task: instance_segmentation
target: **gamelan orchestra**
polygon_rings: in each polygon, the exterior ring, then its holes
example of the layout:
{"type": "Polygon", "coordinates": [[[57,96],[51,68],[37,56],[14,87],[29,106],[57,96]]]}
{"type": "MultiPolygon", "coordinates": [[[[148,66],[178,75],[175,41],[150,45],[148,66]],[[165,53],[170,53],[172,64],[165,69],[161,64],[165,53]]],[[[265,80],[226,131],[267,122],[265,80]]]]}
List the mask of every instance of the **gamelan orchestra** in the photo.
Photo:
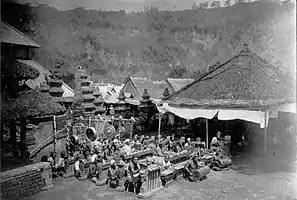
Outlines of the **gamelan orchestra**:
{"type": "Polygon", "coordinates": [[[62,152],[58,157],[55,152],[51,152],[49,157],[44,156],[43,161],[50,162],[52,169],[53,177],[61,176],[64,177],[74,176],[79,180],[88,180],[98,186],[106,185],[119,191],[126,191],[134,193],[141,196],[168,185],[171,182],[179,178],[183,178],[192,182],[204,181],[212,170],[227,170],[232,163],[230,152],[231,137],[227,135],[225,137],[219,130],[210,143],[210,148],[206,149],[206,142],[201,140],[201,138],[188,138],[182,137],[178,138],[174,135],[163,137],[127,134],[126,128],[118,124],[123,124],[123,119],[120,117],[116,120],[107,119],[103,117],[99,117],[96,127],[88,127],[72,128],[72,133],[68,135],[67,139],[66,150],[62,152]]]}

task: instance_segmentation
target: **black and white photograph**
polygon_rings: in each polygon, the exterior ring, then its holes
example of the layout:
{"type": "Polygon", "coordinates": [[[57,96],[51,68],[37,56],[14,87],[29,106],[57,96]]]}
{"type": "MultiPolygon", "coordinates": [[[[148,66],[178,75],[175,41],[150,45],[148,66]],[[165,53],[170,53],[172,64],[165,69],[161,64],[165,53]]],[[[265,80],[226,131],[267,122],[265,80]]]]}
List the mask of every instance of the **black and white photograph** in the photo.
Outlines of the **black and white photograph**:
{"type": "Polygon", "coordinates": [[[0,200],[136,200],[140,199],[155,200],[297,200],[297,136],[296,91],[296,0],[1,0],[1,30],[0,34],[1,52],[1,71],[0,194],[0,200]]]}

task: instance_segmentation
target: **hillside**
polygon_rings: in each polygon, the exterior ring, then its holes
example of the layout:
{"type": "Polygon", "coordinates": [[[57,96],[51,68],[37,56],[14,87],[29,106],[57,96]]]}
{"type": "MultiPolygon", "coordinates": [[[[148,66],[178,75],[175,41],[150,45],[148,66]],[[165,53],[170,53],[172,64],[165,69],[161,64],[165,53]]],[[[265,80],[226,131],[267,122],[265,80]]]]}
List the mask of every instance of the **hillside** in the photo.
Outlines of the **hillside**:
{"type": "Polygon", "coordinates": [[[175,77],[196,77],[199,71],[207,69],[210,65],[227,60],[242,48],[243,43],[248,42],[251,49],[265,58],[285,72],[289,73],[295,70],[294,60],[296,53],[294,44],[296,40],[294,33],[295,16],[294,5],[289,3],[281,4],[263,0],[262,1],[244,4],[237,4],[233,6],[224,8],[186,10],[182,11],[161,11],[152,7],[141,13],[127,14],[123,11],[114,12],[87,10],[81,8],[65,11],[59,11],[48,6],[31,7],[27,5],[11,4],[2,5],[2,19],[13,25],[37,41],[43,47],[36,51],[35,57],[43,66],[52,70],[54,65],[61,65],[65,73],[66,82],[71,82],[72,74],[79,64],[85,66],[94,81],[105,79],[121,82],[129,75],[138,76],[151,76],[155,79],[162,79],[169,75],[175,77]]]}

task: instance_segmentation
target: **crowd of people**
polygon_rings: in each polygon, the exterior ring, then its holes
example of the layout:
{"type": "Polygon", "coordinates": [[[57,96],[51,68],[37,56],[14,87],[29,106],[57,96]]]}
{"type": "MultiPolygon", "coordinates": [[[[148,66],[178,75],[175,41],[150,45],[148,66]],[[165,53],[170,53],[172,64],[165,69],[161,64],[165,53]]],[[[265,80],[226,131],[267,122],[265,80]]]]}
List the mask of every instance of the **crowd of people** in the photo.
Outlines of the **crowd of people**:
{"type": "Polygon", "coordinates": [[[173,136],[165,138],[160,138],[135,135],[133,139],[127,139],[122,142],[118,136],[114,138],[110,139],[103,138],[98,141],[92,142],[88,142],[84,137],[78,138],[69,137],[67,141],[66,151],[62,152],[59,159],[57,161],[55,152],[51,152],[49,158],[44,157],[42,161],[47,161],[52,165],[53,177],[58,176],[63,176],[66,172],[66,170],[69,165],[70,161],[75,162],[74,167],[75,176],[79,179],[84,177],[84,166],[89,163],[89,169],[88,178],[98,186],[106,184],[121,191],[128,190],[139,194],[142,180],[142,168],[146,168],[152,164],[158,164],[162,170],[170,169],[173,165],[170,161],[170,155],[186,151],[192,152],[188,163],[185,167],[185,176],[190,181],[196,181],[205,179],[208,173],[210,168],[214,169],[223,167],[220,160],[225,156],[229,156],[230,152],[224,148],[226,139],[222,138],[219,131],[217,137],[213,137],[210,150],[206,148],[205,142],[201,142],[199,138],[193,141],[191,138],[175,140],[173,136]],[[153,156],[145,158],[140,164],[136,156],[132,156],[132,159],[126,160],[124,155],[130,155],[138,151],[145,150],[150,148],[153,152],[153,156]],[[107,175],[107,179],[102,178],[102,166],[107,163],[110,163],[107,175]]]}

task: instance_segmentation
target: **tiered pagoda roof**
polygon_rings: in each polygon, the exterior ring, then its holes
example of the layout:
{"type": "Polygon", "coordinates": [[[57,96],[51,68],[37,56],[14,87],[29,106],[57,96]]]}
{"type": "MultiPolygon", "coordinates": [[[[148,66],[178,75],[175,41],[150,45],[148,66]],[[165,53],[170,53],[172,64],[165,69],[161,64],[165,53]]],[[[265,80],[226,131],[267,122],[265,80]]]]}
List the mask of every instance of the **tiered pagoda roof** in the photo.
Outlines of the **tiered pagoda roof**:
{"type": "Polygon", "coordinates": [[[93,95],[94,91],[94,87],[90,87],[91,80],[90,82],[89,77],[83,70],[80,75],[81,93],[82,91],[83,106],[85,109],[87,113],[91,113],[91,112],[95,111],[96,107],[93,102],[97,98],[93,95]]]}
{"type": "Polygon", "coordinates": [[[53,97],[54,101],[61,103],[63,102],[63,98],[64,89],[62,88],[63,82],[61,79],[61,71],[58,69],[56,69],[52,72],[54,73],[50,75],[50,79],[48,80],[49,88],[50,86],[49,93],[52,97],[53,97]]]}

